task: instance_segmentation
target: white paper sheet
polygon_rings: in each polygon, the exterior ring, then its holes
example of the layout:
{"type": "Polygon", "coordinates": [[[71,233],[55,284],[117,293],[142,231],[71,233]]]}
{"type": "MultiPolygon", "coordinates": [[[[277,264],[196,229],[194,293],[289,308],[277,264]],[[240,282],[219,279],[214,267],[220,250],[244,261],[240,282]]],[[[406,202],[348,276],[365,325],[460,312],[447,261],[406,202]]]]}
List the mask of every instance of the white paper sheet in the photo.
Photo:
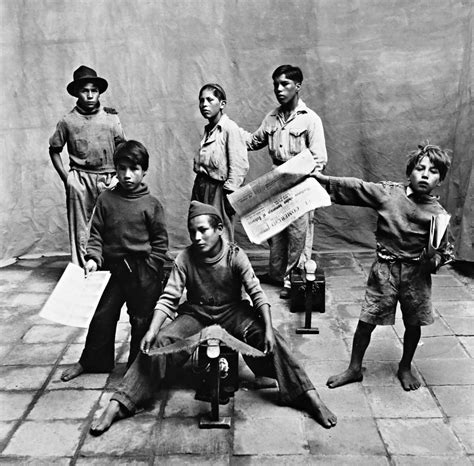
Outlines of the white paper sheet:
{"type": "Polygon", "coordinates": [[[106,271],[98,271],[90,274],[85,279],[84,270],[75,264],[69,263],[55,288],[40,312],[39,316],[52,321],[65,325],[84,328],[88,328],[90,322],[93,316],[103,292],[110,278],[110,272],[106,271]]]}
{"type": "Polygon", "coordinates": [[[233,207],[240,215],[242,224],[250,241],[259,244],[280,232],[297,219],[306,213],[317,208],[331,205],[330,198],[325,189],[313,178],[306,177],[314,169],[315,164],[310,151],[306,149],[285,163],[248,184],[228,196],[229,201],[233,207]]]}

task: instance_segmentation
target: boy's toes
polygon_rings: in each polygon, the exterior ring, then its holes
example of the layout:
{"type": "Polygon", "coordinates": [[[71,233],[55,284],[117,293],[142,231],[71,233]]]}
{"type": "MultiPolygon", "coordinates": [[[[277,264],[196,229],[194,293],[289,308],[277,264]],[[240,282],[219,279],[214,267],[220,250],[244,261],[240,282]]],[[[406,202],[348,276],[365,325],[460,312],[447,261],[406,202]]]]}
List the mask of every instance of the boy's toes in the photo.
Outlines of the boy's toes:
{"type": "Polygon", "coordinates": [[[399,368],[397,375],[399,379],[403,389],[406,391],[417,390],[421,385],[420,381],[414,376],[410,369],[405,369],[399,368]]]}
{"type": "Polygon", "coordinates": [[[76,362],[73,366],[68,368],[69,369],[64,370],[60,377],[61,380],[65,382],[69,381],[75,378],[84,372],[84,370],[81,364],[76,362]]]}

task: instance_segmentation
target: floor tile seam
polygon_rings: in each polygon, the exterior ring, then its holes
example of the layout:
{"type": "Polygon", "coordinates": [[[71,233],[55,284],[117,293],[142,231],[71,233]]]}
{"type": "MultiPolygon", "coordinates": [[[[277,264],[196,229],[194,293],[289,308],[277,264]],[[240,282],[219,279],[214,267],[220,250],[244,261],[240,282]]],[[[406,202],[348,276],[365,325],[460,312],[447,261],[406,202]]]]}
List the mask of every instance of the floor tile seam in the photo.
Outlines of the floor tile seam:
{"type": "MultiPolygon", "coordinates": [[[[81,427],[81,433],[78,440],[76,448],[72,457],[71,464],[75,464],[80,456],[80,452],[89,434],[91,424],[94,419],[95,414],[100,405],[100,401],[106,391],[107,380],[111,376],[109,375],[103,386],[100,390],[101,392],[89,411],[88,415],[83,419],[81,427]]],[[[94,389],[98,391],[99,389],[94,389]]]]}
{"type": "MultiPolygon", "coordinates": [[[[11,429],[3,441],[4,445],[0,452],[1,454],[8,445],[15,434],[20,427],[26,420],[26,419],[31,412],[41,396],[42,396],[46,389],[52,379],[53,375],[57,369],[60,360],[64,355],[70,343],[66,344],[58,356],[55,363],[51,365],[51,369],[48,375],[43,383],[39,388],[34,390],[35,394],[20,418],[16,421],[13,429],[11,429]]],[[[72,335],[68,338],[71,339],[72,335]]]]}
{"type": "Polygon", "coordinates": [[[376,419],[374,410],[369,400],[369,388],[361,383],[361,385],[365,398],[366,404],[368,405],[369,411],[371,414],[370,418],[373,420],[376,430],[382,443],[383,447],[385,451],[385,455],[388,461],[390,466],[396,466],[389,449],[388,445],[383,436],[380,428],[378,424],[376,419]]]}

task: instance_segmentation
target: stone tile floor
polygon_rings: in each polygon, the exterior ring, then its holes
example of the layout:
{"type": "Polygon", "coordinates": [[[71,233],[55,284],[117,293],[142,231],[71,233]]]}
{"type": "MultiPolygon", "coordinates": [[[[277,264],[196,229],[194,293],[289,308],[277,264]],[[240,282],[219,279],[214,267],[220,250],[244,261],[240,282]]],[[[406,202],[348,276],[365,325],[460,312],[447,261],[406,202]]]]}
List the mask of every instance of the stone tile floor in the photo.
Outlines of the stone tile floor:
{"type": "MultiPolygon", "coordinates": [[[[154,405],[132,418],[117,423],[101,437],[95,438],[87,434],[91,421],[105,405],[124,371],[129,330],[125,313],[119,324],[117,335],[117,367],[112,374],[84,375],[68,383],[61,382],[58,377],[64,368],[79,358],[86,331],[48,322],[37,315],[68,262],[62,257],[21,260],[0,270],[0,464],[67,465],[261,465],[466,465],[474,463],[474,281],[468,265],[444,268],[433,280],[436,323],[425,329],[415,359],[416,370],[423,382],[422,388],[414,392],[403,392],[395,374],[402,347],[403,325],[399,319],[393,327],[377,328],[367,354],[364,382],[331,390],[325,387],[327,376],[346,368],[372,252],[320,254],[318,261],[327,274],[326,314],[313,314],[313,324],[321,329],[318,335],[295,335],[295,328],[304,324],[303,314],[289,314],[287,302],[280,300],[276,287],[263,285],[272,303],[274,324],[288,340],[295,354],[301,360],[324,400],[340,419],[336,428],[326,431],[300,411],[275,405],[276,389],[253,390],[250,371],[241,363],[241,376],[244,386],[221,412],[233,416],[231,430],[199,430],[198,415],[209,410],[209,404],[194,400],[191,371],[186,367],[172,385],[160,392],[154,405]]],[[[252,252],[251,257],[257,271],[264,271],[265,256],[252,252]]]]}

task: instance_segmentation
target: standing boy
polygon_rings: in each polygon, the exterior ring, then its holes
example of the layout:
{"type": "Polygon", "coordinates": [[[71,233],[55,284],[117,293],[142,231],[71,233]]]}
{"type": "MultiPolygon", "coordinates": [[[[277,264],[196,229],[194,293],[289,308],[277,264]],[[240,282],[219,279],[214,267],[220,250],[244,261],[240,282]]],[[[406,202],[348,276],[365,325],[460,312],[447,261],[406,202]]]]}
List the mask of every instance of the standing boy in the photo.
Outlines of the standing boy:
{"type": "Polygon", "coordinates": [[[118,143],[126,140],[116,111],[112,108],[102,107],[99,101],[100,95],[107,90],[108,84],[104,78],[98,77],[94,70],[83,65],[73,72],[73,80],[67,87],[68,93],[77,98],[76,106],[58,122],[56,130],[49,140],[49,152],[53,165],[65,186],[67,202],[67,212],[72,262],[82,267],[86,264],[84,258],[88,235],[89,224],[97,197],[102,191],[113,186],[116,182],[113,154],[118,143]],[[69,155],[69,173],[65,170],[60,153],[66,144],[69,155]]]}
{"type": "MultiPolygon", "coordinates": [[[[303,80],[303,75],[300,68],[290,65],[282,65],[275,70],[272,75],[275,96],[280,105],[266,116],[258,130],[252,134],[247,133],[247,149],[252,150],[258,150],[268,145],[274,168],[289,160],[306,148],[310,150],[316,163],[316,170],[321,171],[327,163],[327,155],[323,127],[320,117],[313,111],[300,99],[299,94],[303,80]]],[[[264,282],[283,286],[280,297],[289,299],[291,286],[290,279],[290,272],[293,268],[302,266],[306,260],[311,258],[313,236],[312,211],[299,218],[281,232],[269,239],[270,252],[269,263],[269,272],[260,278],[264,282]]]]}
{"type": "Polygon", "coordinates": [[[435,197],[431,196],[431,191],[443,181],[450,165],[448,154],[437,146],[427,144],[409,154],[406,170],[409,186],[392,182],[370,183],[354,178],[329,177],[316,173],[313,177],[326,186],[334,202],[339,204],[371,207],[378,212],[376,235],[376,259],[369,274],[364,302],[354,338],[350,363],[347,370],[328,379],[327,385],[331,388],[362,380],[362,361],[376,325],[394,325],[397,302],[400,303],[405,329],[402,355],[397,375],[405,391],[419,389],[420,383],[411,370],[411,363],[421,335],[421,326],[433,323],[431,296],[431,273],[435,273],[444,264],[452,260],[452,246],[448,243],[446,234],[438,251],[428,247],[431,217],[446,213],[435,197]]]}
{"type": "Polygon", "coordinates": [[[162,290],[163,263],[166,259],[168,241],[163,208],[160,202],[150,194],[147,186],[142,182],[149,165],[149,156],[145,147],[139,142],[132,140],[119,144],[113,156],[119,183],[112,189],[105,191],[99,196],[93,218],[90,237],[87,248],[85,271],[86,275],[95,271],[99,268],[111,271],[111,277],[90,324],[84,350],[79,361],[62,373],[61,380],[68,381],[84,372],[111,372],[115,362],[115,333],[122,305],[126,302],[131,326],[131,339],[128,366],[132,363],[139,351],[140,342],[148,328],[153,314],[154,306],[162,290]]]}
{"type": "Polygon", "coordinates": [[[277,379],[282,402],[303,408],[327,429],[336,425],[336,418],[324,404],[304,371],[293,357],[283,338],[272,327],[269,303],[245,253],[234,244],[229,243],[222,238],[223,224],[217,209],[194,200],[189,209],[188,228],[192,245],[178,255],[166,287],[155,308],[155,313],[149,329],[141,343],[142,351],[125,375],[122,383],[99,420],[92,425],[91,434],[100,435],[116,420],[135,413],[138,407],[151,398],[156,388],[165,376],[168,365],[182,365],[190,355],[180,353],[169,355],[146,356],[151,347],[163,347],[193,335],[209,325],[218,324],[235,337],[265,352],[267,357],[259,358],[245,357],[246,362],[255,373],[277,379]],[[242,284],[252,301],[254,307],[242,299],[242,284]],[[178,315],[168,326],[161,327],[168,317],[174,318],[178,315]],[[180,305],[180,300],[187,289],[187,301],[180,305]]]}

